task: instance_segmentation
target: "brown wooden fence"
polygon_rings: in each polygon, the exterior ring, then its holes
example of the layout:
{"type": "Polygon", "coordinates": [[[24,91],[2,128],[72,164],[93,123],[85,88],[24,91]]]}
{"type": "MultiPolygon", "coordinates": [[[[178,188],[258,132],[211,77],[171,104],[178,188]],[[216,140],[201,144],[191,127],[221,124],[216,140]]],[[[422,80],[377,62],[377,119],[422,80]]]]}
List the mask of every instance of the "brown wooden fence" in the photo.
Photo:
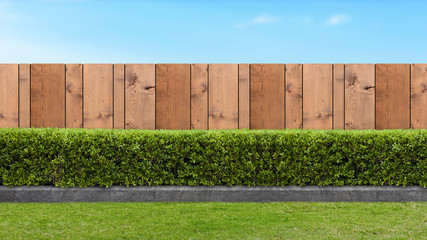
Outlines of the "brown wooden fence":
{"type": "Polygon", "coordinates": [[[427,128],[427,64],[0,64],[0,128],[13,127],[38,127],[156,129],[234,129],[238,128],[265,129],[299,128],[308,129],[390,129],[427,128]]]}

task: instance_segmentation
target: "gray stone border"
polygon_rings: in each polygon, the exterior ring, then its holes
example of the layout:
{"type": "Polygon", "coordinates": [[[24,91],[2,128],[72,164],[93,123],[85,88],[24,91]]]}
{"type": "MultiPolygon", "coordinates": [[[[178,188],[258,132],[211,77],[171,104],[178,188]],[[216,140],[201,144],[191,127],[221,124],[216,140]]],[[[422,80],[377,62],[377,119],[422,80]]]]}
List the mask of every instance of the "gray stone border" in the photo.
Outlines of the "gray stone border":
{"type": "Polygon", "coordinates": [[[427,189],[415,186],[405,187],[381,186],[355,186],[329,187],[310,186],[300,187],[296,186],[276,187],[255,187],[237,186],[233,187],[219,186],[210,187],[170,186],[149,186],[131,187],[115,186],[108,188],[95,187],[79,188],[63,188],[48,186],[34,186],[14,187],[0,186],[0,202],[202,202],[207,201],[230,202],[285,202],[289,201],[324,202],[395,202],[418,201],[427,201],[427,189]]]}

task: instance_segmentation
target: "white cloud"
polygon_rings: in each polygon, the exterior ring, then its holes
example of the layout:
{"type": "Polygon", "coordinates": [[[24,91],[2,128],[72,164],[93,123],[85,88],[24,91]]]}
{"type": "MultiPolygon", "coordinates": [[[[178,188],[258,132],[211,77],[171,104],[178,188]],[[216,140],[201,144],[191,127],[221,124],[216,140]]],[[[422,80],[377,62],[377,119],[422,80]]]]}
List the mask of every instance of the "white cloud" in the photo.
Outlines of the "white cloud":
{"type": "Polygon", "coordinates": [[[269,16],[265,16],[259,15],[261,16],[258,16],[252,20],[252,23],[257,24],[262,24],[271,23],[276,21],[276,19],[269,16]]]}
{"type": "Polygon", "coordinates": [[[348,22],[350,18],[348,15],[344,14],[336,14],[332,16],[325,22],[325,26],[334,26],[348,22]]]}
{"type": "Polygon", "coordinates": [[[250,21],[246,22],[241,22],[234,25],[235,28],[245,28],[256,25],[266,24],[273,23],[278,21],[278,19],[268,15],[258,15],[250,21]]]}

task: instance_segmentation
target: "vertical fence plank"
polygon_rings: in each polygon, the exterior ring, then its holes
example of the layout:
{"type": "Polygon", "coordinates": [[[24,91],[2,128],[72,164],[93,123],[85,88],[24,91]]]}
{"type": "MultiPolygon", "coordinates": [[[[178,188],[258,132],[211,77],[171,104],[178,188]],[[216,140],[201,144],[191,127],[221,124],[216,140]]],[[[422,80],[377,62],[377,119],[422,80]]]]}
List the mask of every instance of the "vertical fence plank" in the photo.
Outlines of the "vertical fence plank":
{"type": "Polygon", "coordinates": [[[270,128],[339,129],[360,129],[427,128],[427,115],[424,110],[427,99],[427,70],[427,64],[346,64],[304,64],[286,64],[286,72],[283,64],[212,64],[213,72],[209,72],[207,64],[160,64],[156,66],[151,63],[152,84],[139,84],[140,66],[149,64],[129,64],[129,71],[125,71],[125,64],[113,64],[86,64],[87,69],[80,64],[0,64],[0,127],[16,126],[25,127],[66,127],[107,128],[141,128],[152,129],[156,127],[170,129],[214,129],[243,128],[266,129],[270,128]],[[156,76],[160,82],[161,90],[156,89],[156,76]],[[125,81],[125,75],[129,81],[137,75],[135,83],[125,81]],[[151,106],[151,114],[146,114],[149,110],[143,110],[151,106]],[[209,78],[218,79],[211,83],[209,78]],[[129,115],[124,112],[130,108],[129,115]],[[156,93],[160,94],[156,100],[156,93]]]}
{"type": "Polygon", "coordinates": [[[411,67],[411,128],[418,129],[427,129],[427,64],[412,64],[411,67]]]}
{"type": "Polygon", "coordinates": [[[125,129],[155,129],[155,91],[156,93],[155,84],[155,64],[126,64],[125,71],[125,80],[126,84],[125,95],[125,129]]]}
{"type": "Polygon", "coordinates": [[[156,64],[156,129],[190,129],[190,64],[156,64]]]}
{"type": "Polygon", "coordinates": [[[333,97],[332,82],[332,64],[304,64],[303,67],[303,129],[332,129],[333,120],[332,115],[332,101],[333,97]]]}
{"type": "Polygon", "coordinates": [[[83,93],[84,110],[83,119],[83,124],[85,128],[94,128],[113,129],[113,64],[85,64],[83,67],[84,76],[83,74],[83,93]]]}
{"type": "Polygon", "coordinates": [[[83,75],[82,70],[82,64],[66,64],[66,128],[83,128],[83,114],[82,110],[83,106],[83,89],[82,91],[83,84],[82,79],[83,75]]]}
{"type": "Polygon", "coordinates": [[[30,86],[30,64],[19,64],[19,127],[24,128],[28,128],[31,126],[30,117],[31,119],[30,112],[31,106],[30,91],[31,93],[30,86]]]}
{"type": "Polygon", "coordinates": [[[238,64],[210,64],[209,67],[209,129],[238,129],[238,64]]]}
{"type": "Polygon", "coordinates": [[[125,69],[124,64],[115,64],[113,65],[114,71],[114,80],[113,78],[114,84],[114,115],[113,119],[114,123],[113,125],[114,129],[124,129],[125,127],[125,73],[125,69]]]}
{"type": "Polygon", "coordinates": [[[18,99],[19,99],[18,70],[18,64],[0,64],[0,128],[15,128],[19,126],[19,104],[18,99]]]}
{"type": "Polygon", "coordinates": [[[286,128],[293,129],[302,129],[303,126],[302,121],[302,100],[303,102],[302,95],[302,64],[286,64],[285,69],[286,67],[286,78],[285,76],[286,84],[285,83],[286,90],[286,128]]]}
{"type": "Polygon", "coordinates": [[[344,129],[345,127],[345,91],[344,68],[344,64],[333,64],[333,129],[344,129]]]}
{"type": "Polygon", "coordinates": [[[284,75],[285,73],[284,64],[252,64],[250,74],[251,81],[250,85],[251,95],[251,129],[283,129],[285,126],[285,80],[284,75]]]}
{"type": "Polygon", "coordinates": [[[65,64],[31,64],[31,127],[56,127],[61,128],[65,127],[65,64]]]}
{"type": "Polygon", "coordinates": [[[201,129],[208,130],[208,64],[191,64],[191,129],[201,129]]]}
{"type": "Polygon", "coordinates": [[[250,73],[250,69],[249,64],[239,64],[239,104],[239,129],[249,129],[250,127],[250,79],[249,75],[250,73]]]}
{"type": "Polygon", "coordinates": [[[406,129],[410,127],[410,64],[376,64],[376,129],[406,129]]]}
{"type": "Polygon", "coordinates": [[[345,129],[375,129],[375,64],[346,64],[345,69],[345,129]]]}

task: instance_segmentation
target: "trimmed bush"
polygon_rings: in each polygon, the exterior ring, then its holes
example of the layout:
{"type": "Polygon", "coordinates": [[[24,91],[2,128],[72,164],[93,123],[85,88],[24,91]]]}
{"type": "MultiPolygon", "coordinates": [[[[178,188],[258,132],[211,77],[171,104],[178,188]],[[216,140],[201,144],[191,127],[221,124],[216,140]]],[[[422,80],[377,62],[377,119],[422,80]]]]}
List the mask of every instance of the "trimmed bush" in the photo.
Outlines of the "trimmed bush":
{"type": "Polygon", "coordinates": [[[328,131],[316,130],[225,130],[211,131],[193,130],[189,131],[157,130],[153,131],[145,130],[57,129],[0,129],[0,184],[9,186],[30,185],[53,185],[63,187],[73,187],[125,185],[201,185],[205,186],[220,185],[278,186],[295,185],[336,185],[412,185],[427,186],[427,130],[372,130],[352,131],[332,130],[328,131]]]}

